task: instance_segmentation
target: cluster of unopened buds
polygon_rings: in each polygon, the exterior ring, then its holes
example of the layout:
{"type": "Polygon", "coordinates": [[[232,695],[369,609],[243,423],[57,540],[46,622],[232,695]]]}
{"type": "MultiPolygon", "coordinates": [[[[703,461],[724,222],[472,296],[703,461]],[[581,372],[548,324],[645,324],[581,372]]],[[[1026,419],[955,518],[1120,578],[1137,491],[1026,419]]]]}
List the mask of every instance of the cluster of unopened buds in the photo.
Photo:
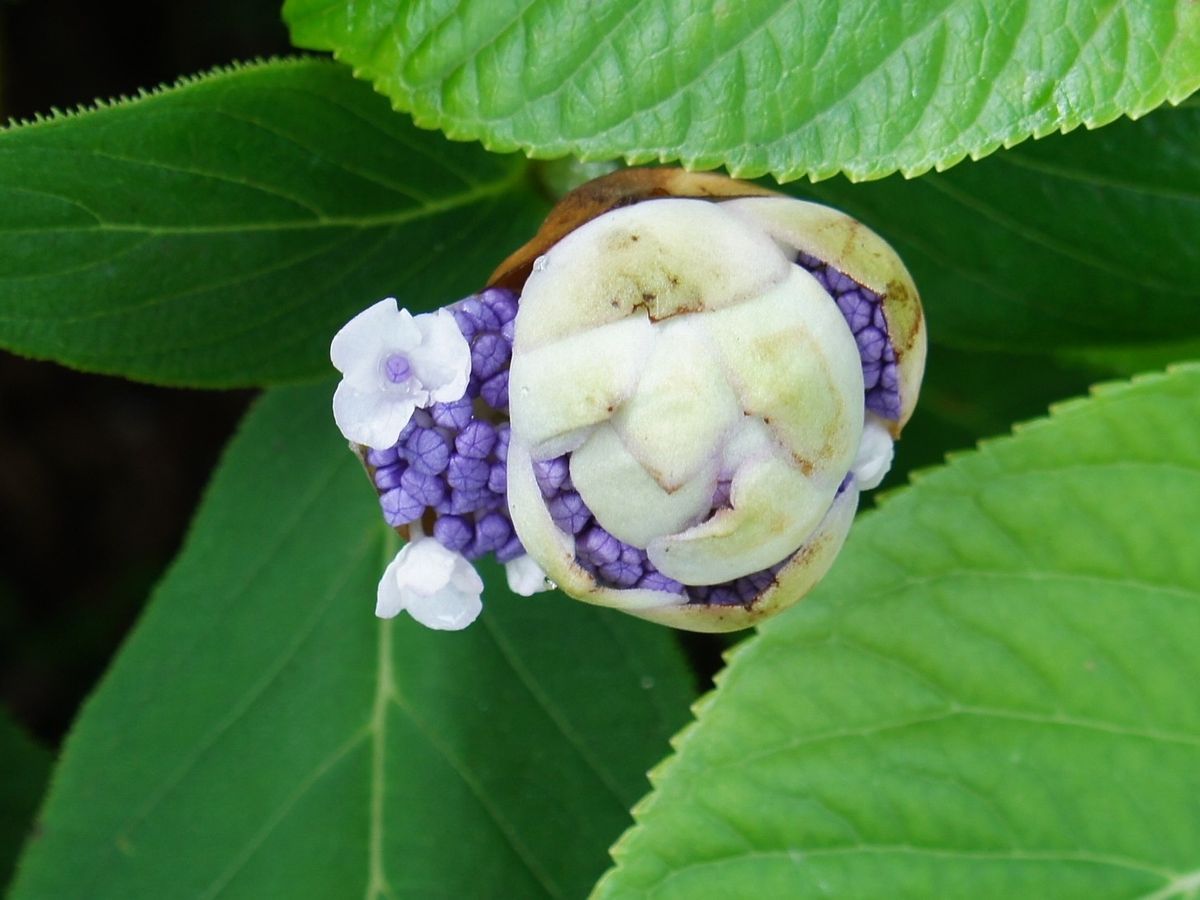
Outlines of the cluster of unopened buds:
{"type": "Polygon", "coordinates": [[[407,540],[380,582],[376,614],[389,618],[403,610],[430,628],[462,629],[482,611],[483,582],[472,564],[489,554],[505,566],[510,589],[525,596],[556,586],[575,598],[693,631],[726,631],[746,627],[798,601],[831,566],[851,525],[860,492],[877,486],[890,468],[894,440],[913,411],[924,367],[925,331],[918,295],[901,261],[880,237],[840,212],[719,176],[666,169],[630,169],[590,183],[564,197],[535,237],[500,266],[483,291],[436,312],[413,316],[388,297],[356,316],[333,339],[331,358],[344,377],[334,397],[334,416],[373,479],[385,520],[407,540]]]}

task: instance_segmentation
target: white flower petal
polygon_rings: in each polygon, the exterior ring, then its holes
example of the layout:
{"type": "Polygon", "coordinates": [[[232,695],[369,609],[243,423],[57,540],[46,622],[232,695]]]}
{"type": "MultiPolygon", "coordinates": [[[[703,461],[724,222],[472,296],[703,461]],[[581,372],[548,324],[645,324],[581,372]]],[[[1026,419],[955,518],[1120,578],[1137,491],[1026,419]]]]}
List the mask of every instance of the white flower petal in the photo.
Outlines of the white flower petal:
{"type": "Polygon", "coordinates": [[[333,411],[335,422],[345,437],[352,442],[381,450],[394,446],[417,405],[413,398],[404,394],[389,394],[381,392],[361,392],[344,379],[336,389],[333,400],[333,411]]]}
{"type": "Polygon", "coordinates": [[[403,554],[406,547],[395,557],[385,570],[377,589],[377,596],[376,615],[381,618],[389,619],[394,617],[405,608],[405,599],[397,578],[397,570],[403,565],[403,554]]]}
{"type": "Polygon", "coordinates": [[[433,595],[415,595],[410,599],[407,610],[415,621],[429,628],[437,630],[460,630],[471,624],[478,616],[482,609],[480,593],[460,592],[449,587],[433,595]]]}
{"type": "Polygon", "coordinates": [[[330,358],[336,368],[354,381],[373,379],[378,376],[378,363],[387,353],[407,350],[420,342],[420,332],[407,310],[398,310],[397,300],[388,297],[362,311],[343,326],[333,338],[330,349],[330,358]]]}
{"type": "Polygon", "coordinates": [[[471,368],[470,347],[449,311],[440,310],[435,313],[418,316],[414,321],[421,334],[421,343],[410,351],[409,356],[416,378],[435,402],[446,402],[460,399],[465,392],[471,368]]]}
{"type": "Polygon", "coordinates": [[[425,626],[441,630],[458,630],[470,624],[480,614],[483,582],[474,568],[462,555],[449,550],[433,538],[420,536],[403,547],[385,572],[377,597],[377,615],[386,618],[396,615],[400,610],[407,610],[413,618],[425,626]]]}
{"type": "Polygon", "coordinates": [[[868,490],[877,487],[882,481],[890,469],[894,455],[894,441],[889,430],[882,420],[873,413],[868,413],[857,455],[851,470],[860,490],[868,490]]]}
{"type": "Polygon", "coordinates": [[[507,582],[510,590],[521,596],[528,596],[552,589],[552,584],[547,581],[546,574],[535,560],[530,555],[526,554],[516,558],[505,564],[507,582]]]}

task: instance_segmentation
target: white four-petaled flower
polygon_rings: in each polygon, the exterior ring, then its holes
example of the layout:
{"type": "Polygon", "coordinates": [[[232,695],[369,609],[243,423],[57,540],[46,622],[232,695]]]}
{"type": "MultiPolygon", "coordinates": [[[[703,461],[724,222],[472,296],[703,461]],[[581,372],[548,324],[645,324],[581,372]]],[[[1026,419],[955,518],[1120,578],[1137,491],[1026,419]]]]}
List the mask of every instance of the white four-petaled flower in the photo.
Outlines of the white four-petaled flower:
{"type": "Polygon", "coordinates": [[[468,560],[460,554],[449,550],[432,537],[416,537],[401,550],[385,571],[378,588],[376,614],[382,618],[391,618],[406,610],[416,621],[430,628],[441,630],[460,630],[472,623],[481,612],[482,579],[468,560]]]}
{"type": "Polygon", "coordinates": [[[385,298],[354,317],[333,337],[330,354],[332,363],[344,375],[333,397],[334,421],[348,440],[380,451],[392,447],[415,410],[436,402],[458,401],[466,391],[471,365],[470,348],[449,311],[413,316],[392,298],[385,298]]]}

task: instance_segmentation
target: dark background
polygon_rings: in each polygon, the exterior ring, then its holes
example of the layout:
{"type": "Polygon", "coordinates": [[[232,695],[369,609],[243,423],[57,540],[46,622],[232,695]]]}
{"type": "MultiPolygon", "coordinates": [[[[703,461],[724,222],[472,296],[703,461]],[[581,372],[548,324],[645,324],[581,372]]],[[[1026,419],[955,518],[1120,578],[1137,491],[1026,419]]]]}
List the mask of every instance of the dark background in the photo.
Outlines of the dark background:
{"type": "MultiPolygon", "coordinates": [[[[202,392],[165,389],[68,371],[52,364],[21,359],[0,351],[0,703],[32,734],[51,747],[58,744],[86,694],[103,671],[183,537],[190,516],[222,448],[252,395],[248,392],[202,392]]],[[[291,53],[277,3],[264,0],[115,0],[0,0],[0,121],[19,119],[154,87],[228,62],[291,53]]]]}

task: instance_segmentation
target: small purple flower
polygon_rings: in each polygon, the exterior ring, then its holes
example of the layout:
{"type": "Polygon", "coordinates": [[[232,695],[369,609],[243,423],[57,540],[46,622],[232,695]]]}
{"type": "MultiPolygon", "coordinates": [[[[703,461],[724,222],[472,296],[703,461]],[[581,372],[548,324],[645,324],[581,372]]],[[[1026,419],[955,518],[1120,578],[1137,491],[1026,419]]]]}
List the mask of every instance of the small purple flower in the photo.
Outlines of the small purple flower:
{"type": "Polygon", "coordinates": [[[502,462],[507,462],[508,449],[511,435],[511,427],[506,423],[497,427],[497,442],[493,450],[497,459],[502,462]]]}

